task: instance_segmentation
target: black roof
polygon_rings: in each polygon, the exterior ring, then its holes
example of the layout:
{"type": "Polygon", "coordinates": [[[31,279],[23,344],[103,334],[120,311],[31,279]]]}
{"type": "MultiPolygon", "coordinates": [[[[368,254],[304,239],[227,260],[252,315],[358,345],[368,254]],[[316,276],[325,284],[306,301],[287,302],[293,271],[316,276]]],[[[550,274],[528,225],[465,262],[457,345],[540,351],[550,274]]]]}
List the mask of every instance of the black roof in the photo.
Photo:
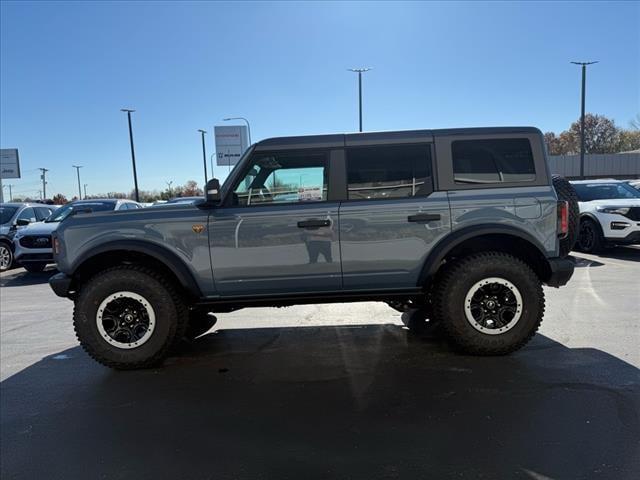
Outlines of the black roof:
{"type": "Polygon", "coordinates": [[[513,133],[528,133],[541,134],[540,130],[534,127],[480,127],[473,128],[391,131],[356,133],[350,133],[315,135],[268,138],[256,143],[255,148],[259,150],[306,148],[335,148],[360,145],[392,143],[412,143],[430,141],[436,136],[467,135],[491,135],[513,133]]]}

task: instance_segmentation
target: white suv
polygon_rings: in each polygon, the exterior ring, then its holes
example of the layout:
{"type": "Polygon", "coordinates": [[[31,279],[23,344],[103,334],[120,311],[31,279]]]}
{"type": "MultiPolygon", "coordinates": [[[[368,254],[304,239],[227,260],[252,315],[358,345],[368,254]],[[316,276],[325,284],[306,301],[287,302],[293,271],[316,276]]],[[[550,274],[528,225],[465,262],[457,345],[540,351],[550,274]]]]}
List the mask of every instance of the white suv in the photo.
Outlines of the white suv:
{"type": "Polygon", "coordinates": [[[580,216],[580,227],[576,249],[589,253],[598,253],[605,245],[635,245],[640,244],[640,192],[624,182],[615,180],[586,180],[571,182],[579,198],[580,216]]]}

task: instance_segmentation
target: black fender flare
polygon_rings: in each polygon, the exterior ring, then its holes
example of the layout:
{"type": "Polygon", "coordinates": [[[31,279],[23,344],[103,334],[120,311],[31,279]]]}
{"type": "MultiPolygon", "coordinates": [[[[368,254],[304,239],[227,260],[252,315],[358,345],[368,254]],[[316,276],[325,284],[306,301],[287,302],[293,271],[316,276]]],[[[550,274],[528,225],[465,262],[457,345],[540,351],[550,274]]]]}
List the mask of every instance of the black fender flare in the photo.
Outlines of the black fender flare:
{"type": "Polygon", "coordinates": [[[431,250],[426,259],[419,277],[419,281],[418,286],[423,286],[429,279],[435,275],[442,261],[454,248],[466,241],[476,237],[494,234],[500,234],[513,236],[526,241],[538,250],[539,254],[549,263],[548,257],[539,241],[529,234],[521,229],[509,225],[497,224],[483,224],[481,225],[471,225],[454,231],[439,241],[431,250]]]}
{"type": "Polygon", "coordinates": [[[95,257],[102,254],[114,251],[122,250],[145,254],[166,266],[176,277],[181,285],[191,294],[196,297],[201,297],[202,293],[192,273],[182,259],[181,259],[173,252],[167,248],[156,244],[139,240],[115,240],[100,245],[86,252],[77,258],[71,267],[71,277],[85,263],[95,257]]]}

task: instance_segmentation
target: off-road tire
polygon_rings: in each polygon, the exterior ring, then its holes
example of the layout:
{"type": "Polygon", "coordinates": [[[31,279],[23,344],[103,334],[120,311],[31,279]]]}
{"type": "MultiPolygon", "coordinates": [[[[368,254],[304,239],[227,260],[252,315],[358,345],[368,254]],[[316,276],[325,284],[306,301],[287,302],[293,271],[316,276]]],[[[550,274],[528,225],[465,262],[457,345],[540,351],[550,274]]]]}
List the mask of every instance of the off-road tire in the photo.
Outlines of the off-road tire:
{"type": "Polygon", "coordinates": [[[592,254],[598,254],[604,249],[605,242],[601,227],[598,223],[590,218],[583,218],[580,223],[580,233],[576,247],[576,249],[582,252],[592,254]],[[582,237],[584,233],[582,229],[590,229],[593,236],[590,243],[584,242],[582,237]]]}
{"type": "Polygon", "coordinates": [[[13,253],[10,245],[6,242],[0,240],[0,252],[5,259],[5,263],[0,264],[0,272],[8,271],[12,268],[14,261],[13,253]]]}
{"type": "Polygon", "coordinates": [[[153,269],[137,265],[121,265],[103,271],[95,275],[82,285],[75,301],[73,320],[76,335],[83,349],[95,360],[108,367],[124,370],[147,368],[159,365],[169,352],[176,339],[184,336],[188,318],[188,310],[183,299],[175,285],[153,269]],[[142,296],[148,301],[155,313],[155,329],[147,341],[138,347],[124,350],[108,343],[99,333],[96,320],[98,308],[102,301],[110,295],[120,291],[128,291],[142,296]]]}
{"type": "Polygon", "coordinates": [[[511,255],[500,252],[482,252],[464,257],[448,265],[436,281],[433,292],[433,312],[435,320],[441,324],[447,338],[459,349],[463,352],[476,355],[503,355],[514,351],[525,345],[537,331],[544,315],[544,295],[540,279],[526,263],[511,255]],[[474,284],[489,277],[500,277],[510,282],[518,289],[522,299],[522,314],[512,328],[502,333],[490,335],[477,330],[466,318],[464,305],[466,296],[474,284]]]}
{"type": "Polygon", "coordinates": [[[552,178],[553,185],[559,200],[568,202],[569,210],[568,220],[569,224],[568,233],[566,237],[560,240],[560,257],[566,257],[574,247],[578,237],[580,221],[580,217],[577,193],[574,188],[566,178],[558,175],[553,175],[552,178]]]}
{"type": "Polygon", "coordinates": [[[214,316],[202,311],[196,310],[190,313],[188,324],[185,331],[184,339],[188,341],[192,341],[210,330],[217,322],[217,318],[214,316]]]}
{"type": "Polygon", "coordinates": [[[43,272],[47,265],[46,263],[42,262],[30,262],[28,263],[21,264],[25,269],[26,270],[31,273],[39,273],[43,272]]]}

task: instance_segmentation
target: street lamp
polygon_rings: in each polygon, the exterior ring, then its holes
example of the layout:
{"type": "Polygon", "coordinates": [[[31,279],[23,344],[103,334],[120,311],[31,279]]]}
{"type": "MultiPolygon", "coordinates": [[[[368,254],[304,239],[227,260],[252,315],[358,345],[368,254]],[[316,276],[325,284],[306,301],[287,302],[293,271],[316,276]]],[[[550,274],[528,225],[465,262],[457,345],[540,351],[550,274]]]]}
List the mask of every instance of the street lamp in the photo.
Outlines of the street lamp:
{"type": "Polygon", "coordinates": [[[85,183],[83,186],[84,186],[84,198],[87,199],[87,185],[89,185],[85,183]]]}
{"type": "Polygon", "coordinates": [[[131,117],[131,113],[136,111],[132,109],[126,109],[124,108],[120,110],[127,113],[128,123],[130,142],[131,155],[132,159],[133,170],[134,180],[135,194],[135,198],[136,202],[139,202],[139,194],[137,176],[135,157],[134,145],[133,138],[131,117]]]}
{"type": "Polygon", "coordinates": [[[584,166],[585,144],[585,97],[586,75],[586,66],[594,64],[599,62],[598,61],[586,62],[575,62],[573,61],[569,63],[581,66],[582,74],[581,104],[580,136],[581,136],[580,164],[580,178],[584,180],[584,166]]]}
{"type": "Polygon", "coordinates": [[[204,169],[205,185],[205,187],[208,180],[207,175],[207,167],[206,154],[205,141],[205,137],[206,131],[201,129],[197,129],[199,130],[197,131],[201,133],[202,144],[203,160],[204,169]]]}
{"type": "Polygon", "coordinates": [[[227,117],[229,118],[224,118],[223,121],[242,120],[247,123],[248,133],[248,137],[249,145],[251,145],[252,144],[251,139],[250,124],[248,120],[246,118],[242,117],[227,117]]]}
{"type": "Polygon", "coordinates": [[[79,195],[78,197],[81,201],[82,199],[82,193],[81,189],[80,176],[79,172],[80,168],[83,168],[83,166],[73,165],[71,166],[77,170],[77,175],[78,189],[79,195]]]}
{"type": "Polygon", "coordinates": [[[366,67],[362,68],[352,68],[347,70],[358,74],[359,99],[359,131],[361,132],[363,131],[362,124],[363,124],[362,119],[362,73],[369,71],[371,68],[366,67]]]}

